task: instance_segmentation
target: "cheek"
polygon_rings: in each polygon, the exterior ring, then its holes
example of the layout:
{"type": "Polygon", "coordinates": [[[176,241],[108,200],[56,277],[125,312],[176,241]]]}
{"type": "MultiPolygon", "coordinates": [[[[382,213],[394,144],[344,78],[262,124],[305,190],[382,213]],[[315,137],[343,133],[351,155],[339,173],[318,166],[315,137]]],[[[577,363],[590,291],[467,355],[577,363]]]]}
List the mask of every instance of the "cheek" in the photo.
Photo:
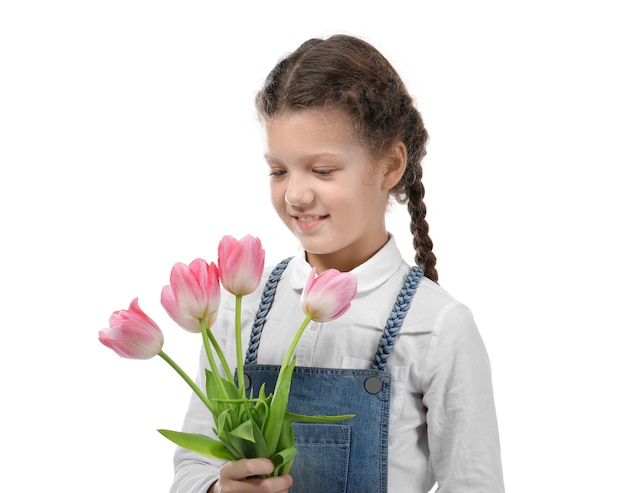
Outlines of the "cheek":
{"type": "Polygon", "coordinates": [[[333,196],[334,200],[349,203],[358,202],[360,203],[369,201],[371,197],[373,197],[376,192],[375,186],[367,182],[361,178],[355,178],[353,183],[347,182],[343,186],[337,187],[333,190],[333,196]]]}
{"type": "Polygon", "coordinates": [[[380,214],[384,214],[387,209],[388,203],[388,194],[375,186],[363,186],[350,195],[346,195],[341,198],[345,210],[350,213],[358,217],[365,216],[373,218],[380,214]]]}
{"type": "Polygon", "coordinates": [[[285,192],[279,184],[273,183],[270,186],[270,196],[272,204],[276,211],[280,213],[283,208],[284,204],[284,200],[285,192]]]}

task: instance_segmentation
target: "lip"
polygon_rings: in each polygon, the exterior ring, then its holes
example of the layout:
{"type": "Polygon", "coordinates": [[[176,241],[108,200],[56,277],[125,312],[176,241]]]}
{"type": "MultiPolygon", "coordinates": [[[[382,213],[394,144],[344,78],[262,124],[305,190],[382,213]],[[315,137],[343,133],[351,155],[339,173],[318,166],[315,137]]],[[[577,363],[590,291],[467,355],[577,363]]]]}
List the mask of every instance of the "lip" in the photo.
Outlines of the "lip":
{"type": "Polygon", "coordinates": [[[306,215],[293,215],[291,216],[295,222],[299,230],[304,231],[310,231],[318,227],[328,216],[326,215],[316,215],[308,214],[306,215]]]}

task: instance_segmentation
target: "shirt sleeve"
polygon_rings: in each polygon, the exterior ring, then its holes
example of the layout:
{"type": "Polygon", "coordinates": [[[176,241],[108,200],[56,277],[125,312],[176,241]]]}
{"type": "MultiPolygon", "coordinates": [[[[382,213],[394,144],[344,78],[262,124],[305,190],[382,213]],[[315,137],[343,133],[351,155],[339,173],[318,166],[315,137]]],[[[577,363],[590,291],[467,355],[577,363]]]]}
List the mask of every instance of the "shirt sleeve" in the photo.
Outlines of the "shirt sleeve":
{"type": "MultiPolygon", "coordinates": [[[[169,493],[206,493],[211,485],[218,479],[219,469],[223,463],[215,459],[178,447],[174,455],[174,480],[169,493]]],[[[209,411],[196,395],[192,393],[188,409],[183,424],[182,431],[190,433],[197,433],[215,437],[212,431],[213,418],[209,411]]],[[[200,360],[199,370],[196,382],[201,389],[205,387],[205,376],[204,369],[209,365],[202,350],[200,360]]]]}
{"type": "Polygon", "coordinates": [[[458,302],[451,302],[440,311],[432,334],[424,371],[424,393],[423,402],[427,409],[427,429],[430,452],[430,466],[437,480],[439,493],[504,493],[498,428],[493,394],[490,364],[486,350],[469,309],[458,302]]]}

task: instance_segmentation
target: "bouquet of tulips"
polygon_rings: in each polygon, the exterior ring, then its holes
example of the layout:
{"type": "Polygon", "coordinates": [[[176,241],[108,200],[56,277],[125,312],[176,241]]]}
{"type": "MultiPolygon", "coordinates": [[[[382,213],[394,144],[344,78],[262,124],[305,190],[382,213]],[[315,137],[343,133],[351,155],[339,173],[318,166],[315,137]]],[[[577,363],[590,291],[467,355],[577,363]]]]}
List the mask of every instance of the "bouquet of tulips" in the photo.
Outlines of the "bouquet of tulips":
{"type": "Polygon", "coordinates": [[[317,422],[329,422],[350,419],[353,415],[329,416],[309,416],[290,413],[287,408],[292,375],[296,362],[294,350],[304,330],[310,321],[327,321],[338,317],[348,309],[356,293],[356,276],[330,269],[319,275],[312,269],[300,300],[305,316],[283,360],[273,394],[266,395],[264,385],[253,396],[254,388],[248,396],[244,385],[241,332],[241,315],[242,297],[255,291],[259,285],[263,271],[265,255],[260,240],[249,235],[239,240],[227,235],[220,242],[218,248],[218,265],[197,259],[188,264],[176,263],[171,271],[170,284],[162,287],[161,304],[170,317],[185,330],[201,334],[210,368],[206,368],[206,389],[201,389],[163,350],[164,336],[158,325],[140,309],[137,297],[132,301],[128,309],[112,312],[108,327],[99,331],[99,340],[124,358],[147,359],[159,355],[181,376],[212,414],[216,439],[208,436],[167,430],[157,430],[179,446],[201,454],[223,460],[262,457],[271,459],[275,467],[273,475],[288,473],[296,453],[292,425],[296,421],[317,422]],[[235,296],[235,331],[237,356],[236,381],[229,369],[228,364],[211,328],[217,318],[222,287],[235,296]]]}

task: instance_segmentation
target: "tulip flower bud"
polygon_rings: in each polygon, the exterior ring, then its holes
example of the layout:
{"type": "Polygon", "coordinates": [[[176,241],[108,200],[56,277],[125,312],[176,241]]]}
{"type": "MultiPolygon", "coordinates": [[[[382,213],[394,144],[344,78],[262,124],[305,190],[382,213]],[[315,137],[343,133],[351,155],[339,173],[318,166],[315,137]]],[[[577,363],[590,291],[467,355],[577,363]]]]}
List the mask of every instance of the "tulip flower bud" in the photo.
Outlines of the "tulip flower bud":
{"type": "Polygon", "coordinates": [[[220,279],[225,289],[235,295],[246,295],[252,293],[259,285],[264,268],[265,254],[259,239],[246,234],[240,241],[230,236],[223,237],[218,246],[218,263],[220,279]]]}
{"type": "Polygon", "coordinates": [[[208,264],[204,259],[196,259],[188,266],[182,263],[176,263],[171,271],[170,280],[170,285],[163,287],[161,295],[161,304],[172,319],[184,329],[196,333],[201,332],[200,320],[204,320],[207,327],[211,326],[216,319],[220,301],[220,294],[219,275],[217,267],[214,263],[208,264]]]}
{"type": "Polygon", "coordinates": [[[111,316],[109,322],[110,327],[99,331],[99,338],[100,342],[114,351],[121,357],[133,359],[148,359],[160,354],[164,341],[164,336],[157,324],[140,309],[137,297],[131,303],[128,310],[115,311],[111,316]]]}
{"type": "Polygon", "coordinates": [[[306,314],[311,316],[312,320],[320,322],[328,321],[337,318],[348,310],[352,301],[356,295],[357,285],[357,280],[355,275],[351,273],[343,273],[333,269],[326,270],[318,276],[316,276],[316,270],[312,269],[302,294],[301,301],[303,310],[306,314]]]}

